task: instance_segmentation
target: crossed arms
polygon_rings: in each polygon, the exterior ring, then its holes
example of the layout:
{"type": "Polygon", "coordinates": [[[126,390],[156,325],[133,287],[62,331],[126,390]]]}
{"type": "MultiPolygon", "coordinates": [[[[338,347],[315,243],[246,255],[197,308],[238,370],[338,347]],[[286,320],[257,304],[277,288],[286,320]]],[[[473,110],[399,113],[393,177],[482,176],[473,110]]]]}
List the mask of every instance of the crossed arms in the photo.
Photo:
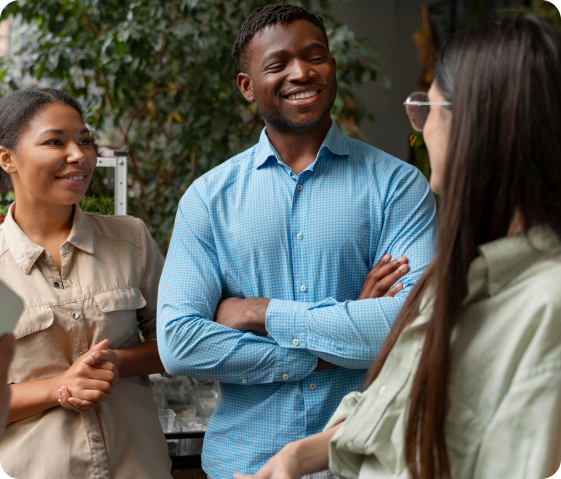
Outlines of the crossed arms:
{"type": "MultiPolygon", "coordinates": [[[[434,247],[435,211],[433,197],[427,187],[419,187],[418,178],[403,182],[392,197],[393,202],[399,205],[402,197],[409,194],[408,203],[415,206],[407,210],[389,205],[386,209],[386,229],[379,235],[386,240],[378,259],[386,253],[407,257],[410,270],[403,280],[404,290],[397,288],[387,295],[377,280],[373,283],[367,279],[363,291],[373,295],[361,300],[339,302],[330,297],[315,303],[273,299],[253,298],[246,300],[230,298],[219,306],[223,291],[224,280],[208,206],[196,183],[188,191],[180,203],[166,263],[160,284],[158,304],[158,345],[163,364],[168,372],[175,375],[189,375],[235,384],[259,384],[300,381],[318,367],[318,359],[349,369],[367,369],[375,358],[408,292],[432,258],[434,247]]],[[[388,282],[399,278],[390,276],[388,282]]]]}

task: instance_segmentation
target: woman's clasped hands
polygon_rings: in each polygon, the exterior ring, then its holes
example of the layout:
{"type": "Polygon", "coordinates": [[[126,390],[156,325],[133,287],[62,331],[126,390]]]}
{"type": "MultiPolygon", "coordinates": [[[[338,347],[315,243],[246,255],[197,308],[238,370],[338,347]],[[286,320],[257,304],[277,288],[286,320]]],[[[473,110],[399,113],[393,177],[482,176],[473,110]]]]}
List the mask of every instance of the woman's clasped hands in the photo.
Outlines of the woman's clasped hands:
{"type": "Polygon", "coordinates": [[[60,405],[66,409],[78,412],[94,407],[96,403],[106,401],[119,380],[119,369],[118,358],[114,351],[107,349],[110,341],[106,340],[94,345],[84,354],[77,359],[68,370],[59,377],[62,384],[58,391],[60,397],[58,401],[60,405]]]}

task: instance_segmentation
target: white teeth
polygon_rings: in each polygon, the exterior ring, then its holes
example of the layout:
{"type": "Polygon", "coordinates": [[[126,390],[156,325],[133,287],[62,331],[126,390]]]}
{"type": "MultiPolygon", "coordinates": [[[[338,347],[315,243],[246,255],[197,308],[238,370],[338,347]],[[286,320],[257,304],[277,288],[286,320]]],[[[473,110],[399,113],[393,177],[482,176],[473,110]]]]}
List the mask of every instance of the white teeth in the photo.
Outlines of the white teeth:
{"type": "Polygon", "coordinates": [[[287,98],[290,100],[297,100],[306,99],[310,98],[314,96],[319,92],[316,91],[310,91],[306,92],[296,94],[292,95],[291,95],[287,98]]]}
{"type": "Polygon", "coordinates": [[[79,181],[84,179],[86,177],[84,176],[77,176],[73,177],[68,177],[68,179],[73,180],[79,181]]]}

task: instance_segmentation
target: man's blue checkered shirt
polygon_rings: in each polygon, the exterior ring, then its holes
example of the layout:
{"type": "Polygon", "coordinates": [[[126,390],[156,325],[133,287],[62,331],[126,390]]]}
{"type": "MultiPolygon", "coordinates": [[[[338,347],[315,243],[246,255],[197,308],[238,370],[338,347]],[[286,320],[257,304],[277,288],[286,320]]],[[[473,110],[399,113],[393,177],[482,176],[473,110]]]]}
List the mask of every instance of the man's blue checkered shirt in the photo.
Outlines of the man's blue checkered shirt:
{"type": "Polygon", "coordinates": [[[212,479],[231,479],[233,472],[254,473],[287,443],[321,431],[345,394],[360,388],[366,371],[379,351],[406,296],[434,255],[435,244],[435,200],[424,177],[413,167],[355,139],[343,135],[334,123],[313,164],[297,176],[284,164],[263,130],[259,144],[217,167],[193,183],[180,202],[170,246],[159,289],[158,340],[160,354],[168,373],[218,380],[221,386],[217,406],[209,424],[203,447],[203,468],[212,479]],[[265,323],[269,336],[234,330],[212,321],[219,299],[234,296],[271,298],[265,323]],[[356,301],[367,274],[386,252],[394,257],[407,256],[411,270],[403,279],[405,289],[395,297],[356,301]],[[340,367],[313,373],[319,357],[340,367]]]}

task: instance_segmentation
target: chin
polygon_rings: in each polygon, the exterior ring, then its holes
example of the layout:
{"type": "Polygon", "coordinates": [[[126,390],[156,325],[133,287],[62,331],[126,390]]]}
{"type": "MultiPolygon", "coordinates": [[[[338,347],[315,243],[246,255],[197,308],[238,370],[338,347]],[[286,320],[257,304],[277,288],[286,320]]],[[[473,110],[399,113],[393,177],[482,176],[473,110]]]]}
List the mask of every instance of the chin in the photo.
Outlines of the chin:
{"type": "Polygon", "coordinates": [[[430,183],[430,187],[432,191],[435,195],[441,195],[443,189],[441,184],[437,177],[435,179],[435,175],[431,175],[430,183]]]}

